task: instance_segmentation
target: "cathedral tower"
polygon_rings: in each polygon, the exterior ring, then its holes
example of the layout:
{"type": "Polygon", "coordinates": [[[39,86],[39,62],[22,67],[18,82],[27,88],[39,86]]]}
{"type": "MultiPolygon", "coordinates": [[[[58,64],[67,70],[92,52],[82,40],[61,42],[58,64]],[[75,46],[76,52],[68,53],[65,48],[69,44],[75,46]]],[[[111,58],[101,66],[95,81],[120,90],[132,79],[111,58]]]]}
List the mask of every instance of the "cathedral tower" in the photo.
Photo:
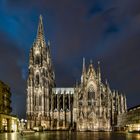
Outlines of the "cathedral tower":
{"type": "Polygon", "coordinates": [[[47,43],[46,45],[45,39],[43,25],[42,17],[40,14],[39,21],[37,35],[32,47],[30,50],[29,59],[28,75],[27,84],[27,112],[26,112],[28,123],[27,125],[28,129],[32,128],[36,126],[38,127],[41,126],[46,128],[49,127],[50,123],[49,125],[50,116],[49,113],[50,109],[51,91],[52,89],[55,85],[55,77],[52,65],[50,53],[50,43],[47,43]]]}

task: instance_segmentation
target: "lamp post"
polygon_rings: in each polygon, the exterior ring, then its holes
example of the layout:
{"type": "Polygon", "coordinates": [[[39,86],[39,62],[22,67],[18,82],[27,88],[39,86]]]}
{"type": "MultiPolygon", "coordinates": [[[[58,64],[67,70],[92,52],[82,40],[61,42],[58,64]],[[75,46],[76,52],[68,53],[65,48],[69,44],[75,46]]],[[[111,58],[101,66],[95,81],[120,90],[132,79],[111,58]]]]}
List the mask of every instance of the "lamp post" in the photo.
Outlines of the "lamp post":
{"type": "Polygon", "coordinates": [[[20,122],[20,129],[22,130],[27,129],[27,120],[21,119],[20,122]]]}
{"type": "Polygon", "coordinates": [[[23,121],[25,122],[25,129],[27,129],[27,120],[23,121]]]}

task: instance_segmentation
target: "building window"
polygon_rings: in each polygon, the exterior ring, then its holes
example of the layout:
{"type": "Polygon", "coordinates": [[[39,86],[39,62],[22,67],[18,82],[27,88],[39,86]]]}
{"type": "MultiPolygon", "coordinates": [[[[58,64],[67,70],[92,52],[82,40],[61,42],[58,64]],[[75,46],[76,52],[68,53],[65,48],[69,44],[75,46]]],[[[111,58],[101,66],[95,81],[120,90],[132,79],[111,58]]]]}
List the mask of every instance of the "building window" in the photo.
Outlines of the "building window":
{"type": "Polygon", "coordinates": [[[40,94],[39,99],[39,106],[43,105],[42,104],[42,99],[40,94]]]}
{"type": "Polygon", "coordinates": [[[2,121],[3,130],[6,131],[7,131],[7,123],[8,125],[7,119],[3,118],[2,121]]]}
{"type": "Polygon", "coordinates": [[[93,91],[89,91],[88,94],[88,100],[96,99],[95,98],[95,92],[93,91]]]}
{"type": "Polygon", "coordinates": [[[69,107],[68,103],[69,103],[68,95],[66,95],[65,98],[65,109],[66,111],[69,107]]]}
{"type": "Polygon", "coordinates": [[[90,106],[95,104],[93,103],[95,100],[95,93],[93,87],[90,87],[88,91],[88,105],[90,106]]]}
{"type": "Polygon", "coordinates": [[[101,95],[101,100],[105,99],[104,98],[104,95],[102,93],[101,95]]]}
{"type": "Polygon", "coordinates": [[[54,95],[53,99],[54,97],[54,109],[57,108],[57,95],[54,95]]]}
{"type": "Polygon", "coordinates": [[[37,73],[36,78],[36,85],[39,85],[39,75],[37,73]]]}
{"type": "Polygon", "coordinates": [[[61,95],[60,98],[60,109],[63,109],[63,95],[61,95]]]}
{"type": "Polygon", "coordinates": [[[79,107],[82,107],[82,100],[80,100],[79,103],[79,107]]]}
{"type": "Polygon", "coordinates": [[[35,59],[35,64],[37,64],[37,66],[40,62],[40,57],[37,55],[35,59]]]}

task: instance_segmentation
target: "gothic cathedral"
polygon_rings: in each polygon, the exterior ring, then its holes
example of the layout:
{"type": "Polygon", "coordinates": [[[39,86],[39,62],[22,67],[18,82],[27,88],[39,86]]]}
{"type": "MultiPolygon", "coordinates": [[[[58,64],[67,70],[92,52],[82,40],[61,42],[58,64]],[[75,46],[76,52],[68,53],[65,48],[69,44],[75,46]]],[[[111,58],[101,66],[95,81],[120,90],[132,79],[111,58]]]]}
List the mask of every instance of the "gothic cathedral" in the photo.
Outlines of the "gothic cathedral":
{"type": "Polygon", "coordinates": [[[108,83],[103,84],[101,78],[100,64],[98,61],[98,67],[96,72],[91,61],[87,70],[84,57],[83,62],[81,78],[81,82],[76,84],[75,87],[67,88],[57,88],[55,84],[55,76],[51,59],[50,48],[50,42],[46,43],[45,39],[42,18],[40,15],[36,39],[35,40],[31,49],[30,48],[29,61],[27,87],[27,108],[26,112],[27,118],[27,129],[33,129],[36,127],[40,128],[40,127],[44,130],[65,130],[88,131],[110,131],[117,127],[117,116],[121,114],[126,112],[127,110],[126,96],[122,94],[117,91],[111,90],[108,83]]]}

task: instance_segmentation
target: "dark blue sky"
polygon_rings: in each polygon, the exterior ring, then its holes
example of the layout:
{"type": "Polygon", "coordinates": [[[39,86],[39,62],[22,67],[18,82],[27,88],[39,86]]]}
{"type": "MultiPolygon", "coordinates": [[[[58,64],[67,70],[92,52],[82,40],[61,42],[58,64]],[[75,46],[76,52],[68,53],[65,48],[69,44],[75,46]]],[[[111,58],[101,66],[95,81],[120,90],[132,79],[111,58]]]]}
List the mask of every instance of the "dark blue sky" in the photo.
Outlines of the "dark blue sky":
{"type": "Polygon", "coordinates": [[[95,68],[98,60],[100,60],[103,79],[107,78],[110,84],[111,89],[117,89],[125,93],[127,97],[128,107],[136,105],[140,103],[140,86],[139,82],[140,78],[140,1],[138,0],[71,0],[7,0],[1,0],[0,3],[0,79],[10,85],[12,93],[12,101],[13,113],[17,114],[20,117],[25,117],[26,83],[29,51],[36,36],[39,15],[42,14],[44,24],[46,40],[50,39],[51,45],[51,52],[56,75],[56,82],[57,86],[72,86],[75,84],[75,80],[80,80],[81,69],[82,65],[82,57],[86,57],[87,65],[92,58],[95,68]]]}

